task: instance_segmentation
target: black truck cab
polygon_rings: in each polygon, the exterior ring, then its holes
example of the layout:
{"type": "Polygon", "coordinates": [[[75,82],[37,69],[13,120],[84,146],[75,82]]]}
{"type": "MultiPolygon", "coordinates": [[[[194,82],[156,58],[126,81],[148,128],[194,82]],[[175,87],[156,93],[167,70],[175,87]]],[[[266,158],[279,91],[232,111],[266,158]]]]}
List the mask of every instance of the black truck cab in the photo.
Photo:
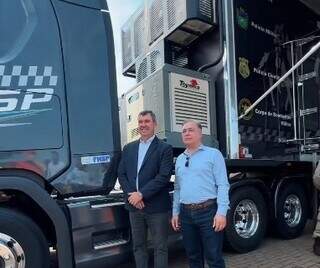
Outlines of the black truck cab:
{"type": "MultiPolygon", "coordinates": [[[[92,196],[109,193],[117,179],[116,170],[120,155],[120,141],[113,36],[110,18],[106,1],[100,0],[12,0],[0,2],[0,141],[0,243],[4,244],[13,239],[20,246],[16,248],[6,247],[6,253],[10,258],[0,255],[0,267],[17,267],[7,265],[20,263],[24,267],[48,267],[48,244],[57,250],[59,266],[68,268],[88,262],[88,257],[97,245],[103,241],[103,236],[96,235],[93,241],[88,241],[88,249],[80,248],[82,236],[72,236],[73,228],[83,228],[94,225],[97,221],[100,225],[114,221],[97,213],[97,217],[103,219],[91,218],[82,211],[78,216],[79,208],[74,200],[82,199],[82,207],[92,208],[91,200],[101,205],[102,200],[92,196]],[[72,247],[73,240],[77,240],[78,244],[72,247]],[[23,233],[28,234],[24,239],[23,233]]],[[[104,255],[103,250],[99,250],[97,255],[104,255]]]]}

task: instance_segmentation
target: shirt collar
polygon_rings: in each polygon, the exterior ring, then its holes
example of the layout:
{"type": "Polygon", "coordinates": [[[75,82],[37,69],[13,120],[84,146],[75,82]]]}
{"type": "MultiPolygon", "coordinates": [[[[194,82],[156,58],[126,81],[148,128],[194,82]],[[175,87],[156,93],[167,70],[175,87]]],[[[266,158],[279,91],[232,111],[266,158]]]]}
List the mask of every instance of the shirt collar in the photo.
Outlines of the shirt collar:
{"type": "Polygon", "coordinates": [[[204,150],[205,148],[206,147],[202,144],[200,144],[197,150],[192,153],[192,154],[188,153],[188,151],[186,148],[183,154],[187,156],[189,156],[197,152],[201,150],[204,150]]]}
{"type": "Polygon", "coordinates": [[[155,135],[154,135],[148,139],[145,141],[144,142],[141,138],[140,140],[140,143],[145,144],[151,143],[155,137],[155,135]]]}

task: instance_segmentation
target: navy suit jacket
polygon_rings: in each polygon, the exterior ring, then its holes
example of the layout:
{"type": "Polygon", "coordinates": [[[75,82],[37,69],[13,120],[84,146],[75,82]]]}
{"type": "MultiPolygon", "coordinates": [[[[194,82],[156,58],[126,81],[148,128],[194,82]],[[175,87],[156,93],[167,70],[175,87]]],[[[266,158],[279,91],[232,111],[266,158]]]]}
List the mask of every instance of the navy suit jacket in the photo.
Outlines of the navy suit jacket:
{"type": "MultiPolygon", "coordinates": [[[[139,171],[139,190],[142,194],[145,207],[143,211],[147,213],[157,213],[166,212],[171,208],[171,204],[169,194],[169,183],[173,166],[173,152],[171,146],[155,137],[149,147],[147,151],[139,171]]],[[[118,176],[119,182],[125,194],[126,208],[131,211],[136,211],[137,209],[128,203],[128,193],[137,191],[136,186],[137,168],[139,144],[141,142],[138,140],[127,144],[124,148],[118,170],[118,176]]]]}

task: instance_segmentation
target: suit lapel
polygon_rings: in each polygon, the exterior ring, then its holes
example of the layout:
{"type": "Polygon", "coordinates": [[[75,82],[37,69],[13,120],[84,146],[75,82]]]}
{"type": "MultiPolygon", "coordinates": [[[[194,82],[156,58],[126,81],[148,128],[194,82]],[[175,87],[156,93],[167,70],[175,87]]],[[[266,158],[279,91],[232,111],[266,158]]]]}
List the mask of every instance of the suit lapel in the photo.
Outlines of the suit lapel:
{"type": "Polygon", "coordinates": [[[143,161],[140,169],[139,172],[140,174],[140,172],[143,168],[146,163],[153,152],[157,149],[158,143],[158,139],[155,135],[155,137],[149,147],[147,151],[143,161]]]}
{"type": "Polygon", "coordinates": [[[138,161],[138,157],[139,143],[140,143],[138,139],[133,145],[133,149],[132,154],[133,152],[133,158],[132,156],[133,162],[132,161],[133,168],[134,166],[136,171],[137,169],[138,161]]]}

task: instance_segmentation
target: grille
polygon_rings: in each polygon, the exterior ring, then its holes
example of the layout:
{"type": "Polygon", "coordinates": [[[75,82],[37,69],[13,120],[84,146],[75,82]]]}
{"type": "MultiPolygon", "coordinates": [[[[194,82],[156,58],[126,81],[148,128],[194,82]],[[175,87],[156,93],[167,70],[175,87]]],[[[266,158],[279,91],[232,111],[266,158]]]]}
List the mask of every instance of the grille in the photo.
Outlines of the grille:
{"type": "Polygon", "coordinates": [[[178,52],[175,53],[173,53],[172,62],[173,65],[181,67],[187,67],[189,62],[188,57],[186,53],[178,55],[177,56],[178,52]]]}
{"type": "Polygon", "coordinates": [[[199,9],[201,14],[211,19],[212,19],[213,11],[213,5],[215,1],[211,0],[200,0],[199,5],[199,9]]]}
{"type": "Polygon", "coordinates": [[[174,91],[174,101],[176,124],[181,126],[185,120],[192,119],[197,121],[201,123],[202,127],[208,128],[208,119],[209,117],[207,108],[208,106],[208,97],[206,93],[198,92],[194,92],[194,91],[175,88],[174,91]]]}
{"type": "Polygon", "coordinates": [[[151,52],[150,57],[150,73],[152,73],[159,69],[162,65],[162,55],[160,51],[159,50],[155,50],[151,52]]]}
{"type": "Polygon", "coordinates": [[[154,0],[151,5],[149,9],[150,29],[150,44],[157,40],[163,33],[164,29],[164,25],[163,6],[163,1],[161,0],[154,0]]]}
{"type": "Polygon", "coordinates": [[[123,68],[125,68],[130,65],[131,62],[133,61],[132,48],[131,32],[130,28],[128,28],[122,30],[122,46],[123,64],[123,68]]]}
{"type": "Polygon", "coordinates": [[[148,75],[147,60],[146,56],[145,58],[143,58],[141,62],[137,63],[137,82],[139,82],[146,78],[148,75]]]}
{"type": "Polygon", "coordinates": [[[133,139],[139,135],[138,128],[135,128],[131,130],[131,139],[133,139]]]}
{"type": "Polygon", "coordinates": [[[177,0],[167,0],[167,8],[168,26],[168,30],[169,30],[177,24],[177,11],[178,5],[177,0]]]}
{"type": "Polygon", "coordinates": [[[135,58],[139,56],[144,52],[144,48],[145,32],[145,15],[144,10],[142,10],[137,17],[134,22],[134,40],[135,44],[134,48],[135,54],[135,58]]]}

